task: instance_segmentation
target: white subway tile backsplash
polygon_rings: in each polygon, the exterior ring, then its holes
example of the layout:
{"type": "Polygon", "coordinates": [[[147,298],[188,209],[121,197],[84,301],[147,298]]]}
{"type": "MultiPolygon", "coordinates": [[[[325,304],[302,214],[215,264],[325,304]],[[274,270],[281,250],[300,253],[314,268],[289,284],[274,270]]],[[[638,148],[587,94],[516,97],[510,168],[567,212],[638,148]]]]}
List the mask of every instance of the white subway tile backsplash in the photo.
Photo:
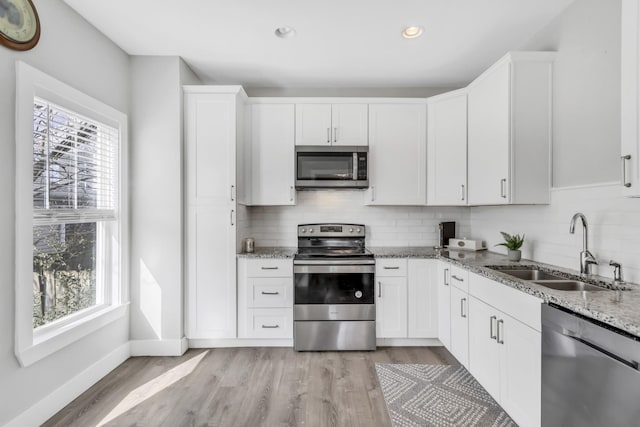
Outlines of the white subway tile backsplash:
{"type": "Polygon", "coordinates": [[[367,226],[367,245],[372,246],[432,246],[437,244],[438,234],[437,224],[442,221],[456,221],[457,230],[469,234],[469,208],[435,207],[365,206],[362,191],[342,190],[344,191],[306,191],[298,192],[296,206],[252,207],[247,208],[249,225],[246,234],[256,239],[257,246],[297,246],[297,225],[305,223],[317,223],[330,222],[364,224],[367,226]]]}

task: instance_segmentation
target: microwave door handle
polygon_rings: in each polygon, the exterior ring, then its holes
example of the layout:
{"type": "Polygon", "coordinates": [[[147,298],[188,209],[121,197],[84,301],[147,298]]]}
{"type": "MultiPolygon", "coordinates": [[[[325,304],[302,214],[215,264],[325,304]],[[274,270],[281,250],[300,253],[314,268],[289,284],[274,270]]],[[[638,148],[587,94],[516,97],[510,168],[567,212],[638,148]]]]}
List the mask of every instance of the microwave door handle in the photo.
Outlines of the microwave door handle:
{"type": "Polygon", "coordinates": [[[355,152],[353,154],[353,180],[358,180],[358,154],[359,153],[355,152]]]}

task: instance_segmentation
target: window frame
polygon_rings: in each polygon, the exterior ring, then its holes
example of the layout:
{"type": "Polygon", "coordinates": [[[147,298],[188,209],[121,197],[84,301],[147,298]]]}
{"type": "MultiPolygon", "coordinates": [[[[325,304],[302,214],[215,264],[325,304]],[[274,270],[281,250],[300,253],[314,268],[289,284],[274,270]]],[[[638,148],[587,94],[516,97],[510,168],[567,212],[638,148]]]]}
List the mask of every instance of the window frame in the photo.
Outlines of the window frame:
{"type": "Polygon", "coordinates": [[[126,154],[128,150],[128,122],[125,114],[21,61],[16,61],[16,168],[15,199],[16,213],[15,258],[15,354],[21,366],[28,366],[110,323],[128,315],[129,294],[128,289],[129,254],[128,229],[128,167],[126,154]],[[33,109],[36,96],[92,119],[119,129],[116,220],[111,222],[91,221],[104,228],[111,247],[111,265],[106,270],[110,283],[104,303],[77,312],[46,324],[36,329],[33,328],[33,288],[26,285],[33,282],[33,109]]]}

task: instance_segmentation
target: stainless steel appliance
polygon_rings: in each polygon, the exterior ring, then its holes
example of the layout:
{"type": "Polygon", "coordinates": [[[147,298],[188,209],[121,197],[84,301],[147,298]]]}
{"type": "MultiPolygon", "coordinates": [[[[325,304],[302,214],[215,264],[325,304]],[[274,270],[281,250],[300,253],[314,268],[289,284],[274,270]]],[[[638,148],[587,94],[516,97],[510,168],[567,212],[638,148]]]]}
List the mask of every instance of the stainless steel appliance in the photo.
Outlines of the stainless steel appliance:
{"type": "Polygon", "coordinates": [[[298,351],[363,350],[376,350],[375,324],[375,258],[365,247],[365,226],[353,224],[306,224],[298,226],[298,252],[294,259],[294,349],[298,351]]]}
{"type": "Polygon", "coordinates": [[[545,304],[542,308],[542,426],[578,426],[583,427],[598,426],[617,427],[640,426],[640,340],[624,332],[553,305],[545,304]]]}
{"type": "Polygon", "coordinates": [[[368,146],[296,146],[295,167],[296,180],[295,185],[297,189],[340,188],[367,188],[369,184],[368,179],[368,146]]]}

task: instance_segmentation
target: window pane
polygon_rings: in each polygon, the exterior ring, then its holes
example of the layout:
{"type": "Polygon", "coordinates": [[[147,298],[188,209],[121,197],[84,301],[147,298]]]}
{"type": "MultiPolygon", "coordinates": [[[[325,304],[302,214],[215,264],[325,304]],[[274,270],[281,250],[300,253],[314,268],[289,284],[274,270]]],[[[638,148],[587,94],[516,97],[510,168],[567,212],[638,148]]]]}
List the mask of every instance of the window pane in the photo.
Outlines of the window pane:
{"type": "Polygon", "coordinates": [[[96,305],[97,301],[96,290],[96,269],[97,223],[82,223],[78,224],[59,224],[34,227],[33,240],[33,294],[34,298],[33,315],[33,328],[37,327],[52,321],[90,307],[96,305]]]}

